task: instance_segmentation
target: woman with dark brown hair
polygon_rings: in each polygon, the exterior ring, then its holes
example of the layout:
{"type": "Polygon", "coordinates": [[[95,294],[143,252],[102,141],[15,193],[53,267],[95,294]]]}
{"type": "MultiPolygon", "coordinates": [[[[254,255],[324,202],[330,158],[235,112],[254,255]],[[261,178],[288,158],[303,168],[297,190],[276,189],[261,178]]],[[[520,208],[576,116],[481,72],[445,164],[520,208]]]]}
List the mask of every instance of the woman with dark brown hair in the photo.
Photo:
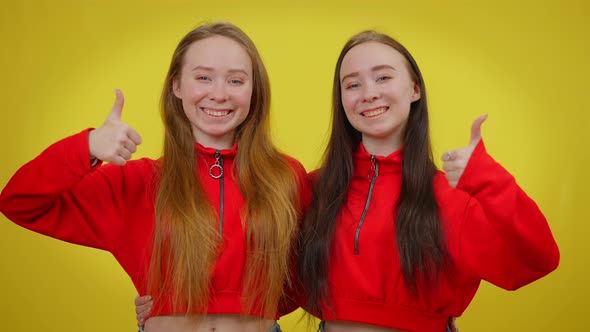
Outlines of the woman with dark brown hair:
{"type": "Polygon", "coordinates": [[[535,203],[517,184],[514,178],[487,153],[480,135],[480,126],[486,117],[480,117],[474,122],[470,144],[464,148],[446,152],[443,156],[445,174],[437,169],[432,156],[425,84],[416,62],[402,45],[387,35],[366,31],[354,36],[346,43],[337,62],[333,87],[333,113],[331,135],[321,168],[311,173],[313,196],[303,224],[298,262],[298,277],[305,296],[302,307],[323,320],[319,330],[331,332],[381,332],[390,331],[441,332],[450,329],[449,320],[462,314],[476,293],[482,279],[505,289],[514,290],[546,275],[558,266],[559,252],[547,222],[535,203]]]}
{"type": "Polygon", "coordinates": [[[165,133],[162,159],[129,160],[142,140],[138,133],[122,121],[123,95],[119,90],[113,108],[101,128],[86,130],[57,142],[24,166],[12,177],[0,196],[0,211],[17,224],[37,232],[66,241],[110,251],[129,275],[140,294],[149,294],[154,299],[152,312],[145,325],[146,331],[281,331],[276,322],[285,286],[291,282],[293,248],[306,194],[309,190],[304,169],[299,162],[280,153],[271,142],[269,130],[270,92],[268,76],[257,50],[250,38],[238,28],[228,23],[204,24],[190,32],[181,40],[174,53],[161,95],[161,111],[165,133]]]}

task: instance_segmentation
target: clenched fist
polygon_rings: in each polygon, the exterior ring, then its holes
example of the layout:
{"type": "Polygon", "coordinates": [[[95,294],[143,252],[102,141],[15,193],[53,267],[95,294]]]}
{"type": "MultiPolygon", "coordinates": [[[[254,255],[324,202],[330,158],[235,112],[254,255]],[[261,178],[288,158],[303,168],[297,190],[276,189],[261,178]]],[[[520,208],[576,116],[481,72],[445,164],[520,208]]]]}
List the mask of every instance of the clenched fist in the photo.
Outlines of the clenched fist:
{"type": "Polygon", "coordinates": [[[124,97],[122,92],[116,89],[116,98],[112,109],[102,126],[94,130],[89,133],[89,150],[91,159],[96,159],[122,166],[130,159],[132,155],[137,149],[137,145],[141,144],[142,138],[136,131],[121,120],[122,111],[124,103],[124,97]]]}
{"type": "Polygon", "coordinates": [[[471,137],[469,145],[461,149],[449,150],[442,155],[442,159],[443,163],[442,168],[446,173],[446,177],[451,187],[456,187],[469,161],[474,150],[481,138],[481,125],[487,118],[487,114],[479,117],[473,122],[471,130],[471,137]]]}

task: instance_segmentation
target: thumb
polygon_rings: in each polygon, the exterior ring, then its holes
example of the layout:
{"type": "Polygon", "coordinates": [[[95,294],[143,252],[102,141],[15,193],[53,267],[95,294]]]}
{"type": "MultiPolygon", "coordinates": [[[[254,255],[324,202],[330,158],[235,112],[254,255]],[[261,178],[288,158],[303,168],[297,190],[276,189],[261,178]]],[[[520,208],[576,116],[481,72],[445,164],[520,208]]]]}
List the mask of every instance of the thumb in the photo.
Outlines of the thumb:
{"type": "Polygon", "coordinates": [[[487,114],[479,117],[474,121],[472,125],[471,130],[470,144],[472,145],[476,145],[479,141],[481,138],[481,126],[486,119],[487,119],[488,115],[487,114]]]}
{"type": "Polygon", "coordinates": [[[116,96],[115,101],[111,111],[108,117],[109,119],[114,120],[121,120],[121,117],[124,104],[124,96],[121,90],[117,89],[115,90],[116,96]]]}

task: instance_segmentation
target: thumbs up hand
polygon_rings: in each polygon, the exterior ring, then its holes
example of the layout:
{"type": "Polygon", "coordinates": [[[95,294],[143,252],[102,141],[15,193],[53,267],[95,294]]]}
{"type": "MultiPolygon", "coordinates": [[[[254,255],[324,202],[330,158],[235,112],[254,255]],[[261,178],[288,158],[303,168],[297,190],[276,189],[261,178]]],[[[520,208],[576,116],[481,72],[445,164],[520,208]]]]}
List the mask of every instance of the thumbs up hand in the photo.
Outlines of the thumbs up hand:
{"type": "Polygon", "coordinates": [[[132,155],[136,150],[137,145],[141,144],[142,140],[140,135],[136,131],[121,120],[122,111],[124,103],[124,97],[122,92],[117,89],[115,102],[111,111],[102,126],[94,130],[89,133],[89,150],[91,159],[97,159],[115,164],[121,166],[125,165],[126,161],[130,159],[132,155]]]}
{"type": "Polygon", "coordinates": [[[460,149],[450,150],[444,153],[441,158],[443,162],[442,168],[446,173],[446,177],[451,187],[456,187],[468,163],[475,148],[481,139],[481,125],[487,118],[487,114],[479,117],[473,122],[471,130],[471,137],[469,145],[460,149]]]}

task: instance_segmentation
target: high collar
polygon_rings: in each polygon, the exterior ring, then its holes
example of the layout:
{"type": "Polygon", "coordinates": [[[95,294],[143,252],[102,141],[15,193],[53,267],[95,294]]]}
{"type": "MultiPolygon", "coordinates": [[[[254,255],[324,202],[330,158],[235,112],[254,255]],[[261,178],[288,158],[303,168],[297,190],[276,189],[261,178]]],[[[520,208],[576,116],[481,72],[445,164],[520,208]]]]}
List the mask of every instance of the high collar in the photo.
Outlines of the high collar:
{"type": "Polygon", "coordinates": [[[223,157],[234,158],[237,154],[237,148],[238,144],[236,143],[230,148],[229,149],[225,149],[219,150],[214,148],[206,147],[196,142],[195,143],[195,149],[197,152],[199,154],[211,156],[214,156],[217,151],[219,151],[223,157]]]}
{"type": "MultiPolygon", "coordinates": [[[[386,156],[374,156],[375,161],[379,164],[379,174],[388,173],[401,173],[402,169],[403,151],[403,147],[386,156]]],[[[372,169],[373,165],[372,163],[373,155],[367,152],[364,146],[361,142],[355,152],[354,157],[354,177],[358,176],[366,178],[369,173],[372,169]]]]}

